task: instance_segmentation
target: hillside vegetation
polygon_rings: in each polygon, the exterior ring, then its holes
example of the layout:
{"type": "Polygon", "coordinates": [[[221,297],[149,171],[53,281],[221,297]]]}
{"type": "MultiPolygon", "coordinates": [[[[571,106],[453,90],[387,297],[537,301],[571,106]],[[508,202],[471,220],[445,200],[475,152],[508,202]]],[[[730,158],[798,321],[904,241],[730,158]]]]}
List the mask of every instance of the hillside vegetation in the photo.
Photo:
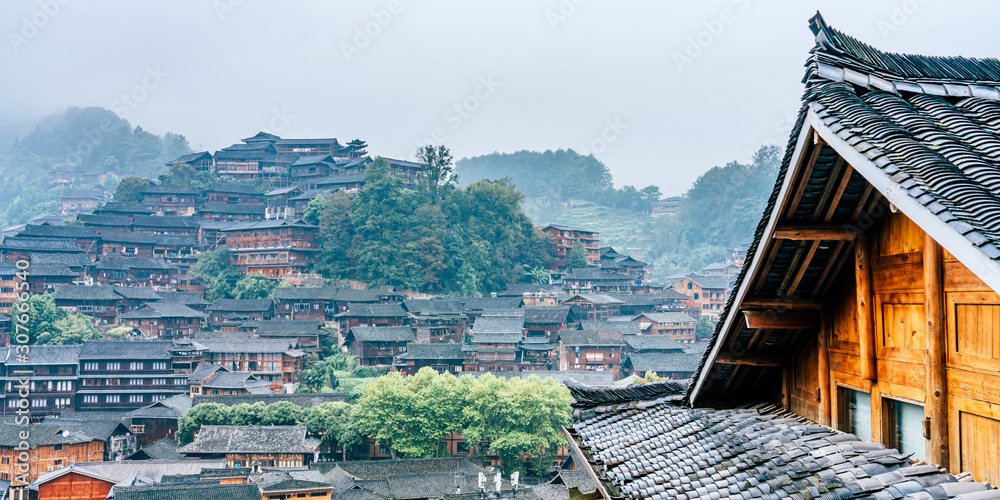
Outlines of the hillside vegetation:
{"type": "Polygon", "coordinates": [[[113,191],[118,178],[131,175],[155,178],[164,171],[164,163],[191,151],[187,141],[182,135],[167,133],[161,136],[147,132],[140,127],[135,127],[109,110],[97,107],[81,108],[71,107],[60,113],[40,120],[32,131],[17,139],[0,157],[0,228],[27,222],[32,217],[57,209],[60,190],[51,190],[47,172],[55,167],[75,167],[86,172],[108,171],[116,174],[103,186],[113,191]]]}
{"type": "Polygon", "coordinates": [[[762,213],[781,160],[781,149],[776,146],[762,146],[748,164],[733,162],[712,168],[702,175],[682,197],[682,207],[676,216],[654,218],[649,215],[648,203],[659,198],[659,189],[652,185],[637,191],[629,186],[614,191],[610,172],[605,165],[592,156],[584,157],[570,150],[538,152],[522,151],[510,154],[497,153],[459,160],[455,170],[463,182],[481,178],[497,179],[508,177],[525,194],[524,211],[537,225],[561,224],[599,231],[602,245],[608,245],[654,264],[654,279],[684,272],[697,272],[707,264],[725,259],[727,250],[749,240],[762,213]],[[635,205],[617,202],[633,191],[644,194],[643,203],[635,205]]]}

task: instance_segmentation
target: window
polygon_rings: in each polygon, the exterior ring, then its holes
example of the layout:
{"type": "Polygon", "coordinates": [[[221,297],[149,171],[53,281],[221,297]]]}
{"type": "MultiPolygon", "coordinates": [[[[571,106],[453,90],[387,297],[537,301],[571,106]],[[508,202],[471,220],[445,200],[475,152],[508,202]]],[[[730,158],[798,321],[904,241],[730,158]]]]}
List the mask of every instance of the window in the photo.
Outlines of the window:
{"type": "Polygon", "coordinates": [[[925,460],[924,411],[922,406],[891,399],[883,399],[883,406],[885,413],[885,421],[887,425],[886,442],[886,447],[895,448],[903,454],[912,453],[914,459],[925,460]]]}
{"type": "Polygon", "coordinates": [[[120,396],[118,395],[107,395],[106,398],[106,402],[109,403],[119,403],[120,401],[120,396]]]}
{"type": "Polygon", "coordinates": [[[97,395],[85,395],[83,399],[84,404],[85,403],[97,403],[98,399],[97,395]]]}
{"type": "Polygon", "coordinates": [[[167,363],[165,362],[155,362],[153,365],[153,369],[156,370],[166,370],[167,368],[167,363]]]}
{"type": "Polygon", "coordinates": [[[54,444],[53,447],[54,451],[62,451],[63,447],[63,445],[61,444],[54,444]]]}
{"type": "Polygon", "coordinates": [[[130,395],[129,398],[129,402],[132,403],[139,403],[144,402],[144,396],[140,394],[141,395],[130,395]]]}
{"type": "Polygon", "coordinates": [[[872,441],[871,414],[871,398],[870,394],[846,388],[840,388],[842,413],[841,420],[841,430],[855,435],[860,439],[864,441],[872,441]]]}
{"type": "Polygon", "coordinates": [[[108,363],[107,364],[107,369],[110,370],[120,370],[121,367],[119,362],[110,362],[108,363]]]}

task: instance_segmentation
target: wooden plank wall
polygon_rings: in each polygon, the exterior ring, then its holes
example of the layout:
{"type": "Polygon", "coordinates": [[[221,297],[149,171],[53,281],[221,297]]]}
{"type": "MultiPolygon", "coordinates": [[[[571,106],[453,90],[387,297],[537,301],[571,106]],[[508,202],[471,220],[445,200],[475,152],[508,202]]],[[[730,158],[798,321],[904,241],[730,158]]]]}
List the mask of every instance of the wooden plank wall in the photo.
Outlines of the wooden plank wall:
{"type": "Polygon", "coordinates": [[[820,359],[820,339],[807,339],[788,367],[785,398],[790,410],[817,421],[823,404],[828,402],[831,426],[844,429],[841,389],[852,389],[872,394],[872,440],[888,443],[888,423],[883,416],[887,398],[925,406],[925,416],[934,416],[934,398],[926,398],[928,366],[927,303],[934,309],[933,293],[943,298],[946,394],[939,394],[938,400],[945,397],[947,422],[930,427],[938,432],[927,441],[927,458],[944,457],[951,472],[971,471],[976,479],[1000,485],[1000,297],[950,254],[937,248],[925,253],[939,258],[940,292],[924,284],[925,233],[901,213],[888,213],[859,241],[870,250],[872,304],[859,306],[859,289],[855,269],[845,265],[824,300],[824,327],[821,334],[828,346],[830,388],[822,392],[828,401],[818,399],[820,359]],[[859,323],[872,321],[874,337],[874,374],[865,377],[859,323]],[[870,311],[871,318],[859,317],[858,310],[870,311]]]}

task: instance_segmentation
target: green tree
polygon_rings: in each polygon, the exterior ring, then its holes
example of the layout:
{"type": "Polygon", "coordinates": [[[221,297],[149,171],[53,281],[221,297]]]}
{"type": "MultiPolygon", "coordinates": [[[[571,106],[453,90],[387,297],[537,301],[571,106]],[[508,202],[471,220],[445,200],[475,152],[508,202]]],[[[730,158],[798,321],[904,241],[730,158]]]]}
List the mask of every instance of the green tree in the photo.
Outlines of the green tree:
{"type": "Polygon", "coordinates": [[[452,162],[453,158],[448,148],[442,145],[436,147],[432,145],[426,145],[419,148],[416,153],[417,160],[424,166],[424,173],[423,182],[430,196],[431,202],[433,204],[437,203],[439,188],[442,184],[449,184],[457,181],[457,177],[453,172],[452,162]]]}
{"type": "Polygon", "coordinates": [[[364,442],[353,415],[354,409],[350,404],[342,402],[327,402],[305,410],[303,414],[304,422],[310,434],[321,436],[322,440],[322,447],[326,453],[335,453],[339,448],[342,454],[341,459],[346,461],[350,452],[356,449],[364,442]]]}
{"type": "Polygon", "coordinates": [[[142,191],[148,188],[150,184],[149,180],[143,177],[135,176],[126,176],[121,179],[115,189],[113,196],[113,201],[117,202],[132,203],[139,203],[143,202],[143,196],[142,191]]]}
{"type": "Polygon", "coordinates": [[[230,425],[230,409],[225,405],[217,403],[204,403],[196,405],[189,410],[178,419],[178,430],[175,435],[178,444],[183,446],[193,441],[195,433],[200,429],[202,425],[230,425]]]}
{"type": "Polygon", "coordinates": [[[12,314],[14,322],[24,325],[23,331],[28,331],[30,344],[80,344],[86,340],[97,339],[101,338],[101,334],[93,325],[87,316],[56,307],[55,302],[49,293],[28,295],[26,300],[18,299],[12,307],[12,314]]]}
{"type": "Polygon", "coordinates": [[[587,254],[587,250],[583,243],[577,240],[570,249],[567,256],[567,267],[570,269],[578,269],[587,267],[588,263],[587,254]]]}
{"type": "Polygon", "coordinates": [[[531,284],[550,284],[551,278],[550,274],[546,269],[539,267],[535,267],[527,270],[526,269],[524,282],[531,284]]]}
{"type": "Polygon", "coordinates": [[[200,253],[196,261],[188,271],[189,276],[198,279],[207,285],[206,298],[210,301],[216,301],[220,299],[233,298],[233,294],[240,279],[240,273],[232,264],[232,253],[227,247],[220,247],[216,249],[200,253]]]}
{"type": "Polygon", "coordinates": [[[378,443],[388,445],[392,458],[397,458],[400,452],[410,455],[424,456],[429,452],[424,446],[428,438],[422,432],[428,423],[423,421],[417,408],[419,403],[417,395],[410,391],[405,380],[398,372],[393,372],[376,380],[365,387],[362,395],[358,400],[358,409],[355,417],[358,427],[362,434],[372,438],[378,443]]]}
{"type": "MultiPolygon", "coordinates": [[[[316,269],[326,277],[341,278],[348,276],[352,272],[351,251],[354,234],[351,218],[351,200],[345,192],[338,191],[328,196],[324,197],[315,221],[308,220],[313,214],[307,206],[307,222],[318,225],[319,240],[321,244],[316,269]]],[[[309,205],[313,207],[313,199],[309,205]]]]}
{"type": "Polygon", "coordinates": [[[271,297],[278,283],[277,281],[270,279],[261,273],[251,273],[237,281],[232,293],[236,299],[265,299],[271,297]]]}
{"type": "Polygon", "coordinates": [[[705,317],[701,317],[696,325],[695,332],[697,340],[706,340],[710,339],[713,335],[715,326],[705,317]]]}

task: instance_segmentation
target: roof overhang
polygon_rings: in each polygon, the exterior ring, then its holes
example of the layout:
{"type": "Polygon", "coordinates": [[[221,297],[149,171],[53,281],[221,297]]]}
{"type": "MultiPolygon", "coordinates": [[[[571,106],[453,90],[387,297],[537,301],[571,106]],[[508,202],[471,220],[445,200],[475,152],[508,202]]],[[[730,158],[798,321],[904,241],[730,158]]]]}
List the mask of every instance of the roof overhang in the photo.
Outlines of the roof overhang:
{"type": "Polygon", "coordinates": [[[840,137],[823,122],[814,110],[809,108],[795,143],[795,149],[790,161],[791,168],[785,173],[775,206],[768,216],[767,226],[761,238],[761,244],[748,266],[745,276],[735,294],[729,313],[719,331],[720,338],[716,341],[694,383],[690,396],[690,404],[694,404],[719,357],[728,336],[741,319],[740,310],[767,256],[763,242],[772,242],[781,214],[789,200],[789,193],[798,173],[809,160],[803,156],[809,141],[824,142],[842,158],[897,210],[910,219],[993,290],[1000,293],[1000,264],[981,251],[970,241],[911,196],[882,170],[840,137]]]}

